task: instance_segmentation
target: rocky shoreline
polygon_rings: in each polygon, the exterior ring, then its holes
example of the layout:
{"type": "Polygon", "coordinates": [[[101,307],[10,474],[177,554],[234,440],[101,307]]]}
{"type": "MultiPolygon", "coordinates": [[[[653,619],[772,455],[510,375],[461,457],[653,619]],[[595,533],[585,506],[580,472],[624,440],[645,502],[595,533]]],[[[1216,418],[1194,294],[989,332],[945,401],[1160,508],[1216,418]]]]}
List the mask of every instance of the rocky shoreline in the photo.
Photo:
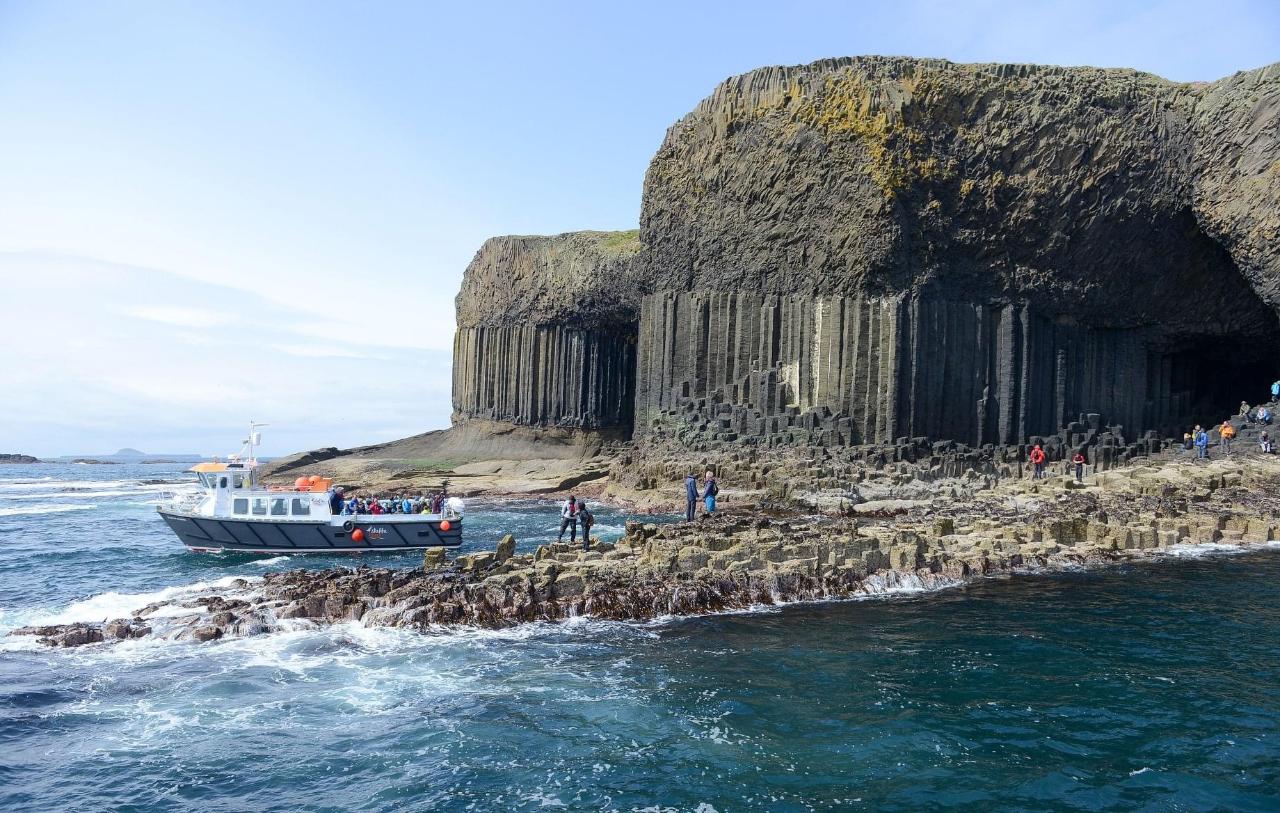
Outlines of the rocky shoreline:
{"type": "Polygon", "coordinates": [[[1162,554],[1193,544],[1244,546],[1280,539],[1280,458],[1250,453],[1208,462],[1168,456],[1091,477],[1083,484],[1066,477],[1006,482],[981,493],[958,498],[945,494],[883,508],[881,515],[772,517],[732,512],[686,524],[628,523],[625,536],[615,543],[596,544],[589,553],[565,544],[542,545],[535,552],[516,554],[516,541],[508,534],[494,550],[446,560],[442,548],[427,551],[422,569],[367,568],[285,572],[206,590],[137,609],[131,616],[99,622],[26,627],[11,634],[33,636],[46,645],[68,647],[138,638],[203,641],[263,634],[282,629],[347,622],[430,631],[453,626],[493,628],[582,616],[629,621],[720,612],[798,601],[847,599],[904,590],[938,589],[1000,574],[1108,565],[1162,554]]]}

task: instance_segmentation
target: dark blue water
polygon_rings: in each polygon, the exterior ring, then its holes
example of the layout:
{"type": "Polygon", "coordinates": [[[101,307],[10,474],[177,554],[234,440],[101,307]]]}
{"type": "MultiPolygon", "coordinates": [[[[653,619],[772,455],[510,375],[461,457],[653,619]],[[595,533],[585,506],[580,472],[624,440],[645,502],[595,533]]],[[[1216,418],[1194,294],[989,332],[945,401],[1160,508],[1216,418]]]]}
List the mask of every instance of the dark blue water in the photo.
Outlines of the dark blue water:
{"type": "MultiPolygon", "coordinates": [[[[433,636],[345,625],[201,645],[143,641],[68,651],[42,650],[0,638],[0,810],[646,810],[657,811],[962,810],[1278,810],[1280,802],[1280,549],[1243,554],[1174,558],[1116,569],[1020,578],[932,594],[635,625],[590,621],[433,636]]],[[[0,629],[53,617],[85,617],[147,602],[155,592],[296,563],[185,554],[153,515],[150,503],[174,486],[136,482],[175,476],[155,467],[3,467],[1,478],[58,477],[41,491],[0,479],[0,629]],[[100,509],[14,513],[31,505],[95,504],[100,509]]],[[[528,545],[556,529],[555,507],[530,504],[468,513],[471,539],[510,527],[528,545]]]]}

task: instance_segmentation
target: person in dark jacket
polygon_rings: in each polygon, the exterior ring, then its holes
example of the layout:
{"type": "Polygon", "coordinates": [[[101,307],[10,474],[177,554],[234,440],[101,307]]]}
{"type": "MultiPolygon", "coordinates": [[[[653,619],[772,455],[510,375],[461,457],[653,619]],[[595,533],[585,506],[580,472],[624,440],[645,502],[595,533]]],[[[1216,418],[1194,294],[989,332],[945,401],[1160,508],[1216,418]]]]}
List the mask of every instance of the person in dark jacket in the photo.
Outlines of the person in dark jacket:
{"type": "Polygon", "coordinates": [[[330,510],[332,515],[338,515],[343,513],[344,502],[343,498],[344,488],[338,487],[330,492],[329,501],[330,510]]]}
{"type": "Polygon", "coordinates": [[[589,510],[585,501],[578,501],[578,522],[582,530],[582,536],[583,550],[586,551],[590,549],[590,532],[591,528],[594,524],[594,516],[589,510]]]}
{"type": "Polygon", "coordinates": [[[1072,460],[1075,470],[1075,478],[1076,482],[1082,482],[1086,459],[1081,450],[1077,450],[1073,456],[1072,460]]]}
{"type": "Polygon", "coordinates": [[[695,519],[696,508],[699,497],[699,492],[696,478],[692,471],[687,474],[685,482],[686,494],[686,521],[691,522],[695,519]]]}
{"type": "Polygon", "coordinates": [[[712,471],[707,471],[704,480],[703,496],[705,509],[707,514],[713,514],[716,507],[716,498],[718,494],[718,485],[712,471]]]}

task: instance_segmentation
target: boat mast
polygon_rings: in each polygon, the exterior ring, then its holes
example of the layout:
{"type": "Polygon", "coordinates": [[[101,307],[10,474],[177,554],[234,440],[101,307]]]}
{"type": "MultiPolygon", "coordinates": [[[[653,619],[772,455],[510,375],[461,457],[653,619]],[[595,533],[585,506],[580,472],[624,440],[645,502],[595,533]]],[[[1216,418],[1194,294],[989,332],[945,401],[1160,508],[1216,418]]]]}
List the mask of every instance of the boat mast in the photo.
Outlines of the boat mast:
{"type": "Polygon", "coordinates": [[[248,437],[246,441],[247,462],[251,465],[257,465],[255,449],[261,442],[261,438],[260,434],[257,430],[262,427],[269,426],[269,424],[255,422],[251,419],[249,426],[249,430],[248,437]]]}

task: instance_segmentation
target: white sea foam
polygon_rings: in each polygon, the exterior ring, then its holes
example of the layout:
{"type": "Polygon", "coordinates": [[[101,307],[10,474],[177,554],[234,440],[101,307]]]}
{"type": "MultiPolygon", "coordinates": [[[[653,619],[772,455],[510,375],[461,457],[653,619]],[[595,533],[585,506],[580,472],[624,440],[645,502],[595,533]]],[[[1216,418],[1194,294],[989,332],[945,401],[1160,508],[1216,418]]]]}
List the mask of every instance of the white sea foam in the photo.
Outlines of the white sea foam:
{"type": "MultiPolygon", "coordinates": [[[[126,486],[141,485],[140,481],[136,479],[121,479],[117,480],[58,480],[55,487],[61,490],[75,489],[79,488],[84,489],[118,488],[126,486]]],[[[43,479],[4,483],[0,483],[0,492],[13,491],[21,491],[37,489],[49,489],[52,485],[52,477],[43,479]]]]}
{"type": "Polygon", "coordinates": [[[1232,555],[1246,553],[1260,549],[1280,549],[1280,541],[1251,542],[1243,540],[1239,542],[1225,543],[1221,542],[1207,543],[1190,543],[1174,545],[1156,552],[1159,555],[1181,558],[1201,558],[1216,555],[1232,555]]]}
{"type": "MultiPolygon", "coordinates": [[[[77,623],[93,623],[128,617],[134,612],[154,603],[180,601],[209,591],[225,589],[232,586],[238,578],[253,583],[257,578],[231,575],[215,580],[165,588],[157,591],[145,593],[129,593],[107,592],[73,603],[62,610],[41,615],[38,611],[22,622],[26,625],[37,626],[77,623]]],[[[164,608],[152,617],[163,617],[187,613],[191,611],[176,607],[164,608]]]]}
{"type": "Polygon", "coordinates": [[[290,561],[290,557],[282,555],[252,562],[251,565],[261,567],[284,563],[290,561]]]}
{"type": "Polygon", "coordinates": [[[94,504],[55,504],[55,505],[7,507],[0,508],[0,517],[7,516],[55,514],[73,511],[94,509],[98,506],[94,504]]]}

